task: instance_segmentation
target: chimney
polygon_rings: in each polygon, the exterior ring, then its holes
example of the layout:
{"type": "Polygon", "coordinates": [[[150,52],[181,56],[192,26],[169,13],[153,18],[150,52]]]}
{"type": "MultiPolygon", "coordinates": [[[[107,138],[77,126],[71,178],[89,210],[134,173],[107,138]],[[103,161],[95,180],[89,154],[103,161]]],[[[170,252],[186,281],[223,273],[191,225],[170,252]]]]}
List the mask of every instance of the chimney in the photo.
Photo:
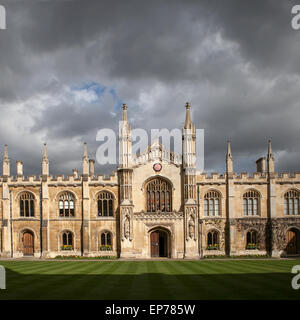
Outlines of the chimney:
{"type": "Polygon", "coordinates": [[[94,176],[95,172],[94,166],[95,162],[95,160],[91,159],[89,161],[89,174],[90,176],[94,176]]]}
{"type": "Polygon", "coordinates": [[[258,172],[262,173],[266,173],[266,157],[262,157],[256,161],[257,171],[258,172]]]}
{"type": "Polygon", "coordinates": [[[78,179],[78,170],[77,169],[73,169],[73,175],[75,179],[78,179]]]}
{"type": "Polygon", "coordinates": [[[23,177],[23,165],[22,161],[18,160],[16,161],[17,171],[17,177],[23,177]]]}

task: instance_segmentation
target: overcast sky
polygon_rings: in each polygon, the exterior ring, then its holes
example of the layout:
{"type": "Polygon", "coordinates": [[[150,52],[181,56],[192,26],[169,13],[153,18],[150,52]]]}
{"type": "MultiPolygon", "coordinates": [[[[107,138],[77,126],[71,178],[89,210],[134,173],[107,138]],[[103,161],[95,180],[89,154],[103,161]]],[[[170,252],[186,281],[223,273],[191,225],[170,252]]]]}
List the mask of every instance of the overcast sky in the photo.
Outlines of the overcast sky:
{"type": "MultiPolygon", "coordinates": [[[[255,160],[267,153],[267,139],[272,138],[277,171],[300,171],[300,32],[291,28],[291,9],[295,2],[286,0],[230,1],[196,0],[126,1],[71,1],[20,1],[12,0],[1,2],[7,9],[7,30],[0,30],[0,157],[3,158],[4,144],[8,144],[12,170],[14,174],[16,160],[24,160],[24,174],[40,174],[43,143],[47,141],[51,174],[71,174],[73,167],[80,170],[84,140],[88,143],[90,157],[94,158],[100,143],[96,141],[96,132],[103,127],[116,129],[121,115],[121,104],[128,103],[128,113],[132,128],[181,128],[184,121],[186,100],[192,105],[192,118],[198,128],[205,129],[205,171],[225,172],[226,139],[231,139],[235,171],[255,171],[255,160]]],[[[108,173],[108,167],[96,165],[97,173],[108,173]]]]}

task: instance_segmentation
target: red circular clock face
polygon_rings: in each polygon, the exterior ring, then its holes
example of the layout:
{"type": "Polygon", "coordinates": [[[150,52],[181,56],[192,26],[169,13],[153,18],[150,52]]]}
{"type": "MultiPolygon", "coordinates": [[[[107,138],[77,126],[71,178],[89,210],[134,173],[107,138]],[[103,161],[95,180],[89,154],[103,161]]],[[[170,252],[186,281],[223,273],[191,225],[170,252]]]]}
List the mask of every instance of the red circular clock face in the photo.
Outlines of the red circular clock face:
{"type": "Polygon", "coordinates": [[[153,165],[153,168],[155,172],[157,172],[161,171],[162,167],[163,166],[159,163],[157,163],[153,165]]]}

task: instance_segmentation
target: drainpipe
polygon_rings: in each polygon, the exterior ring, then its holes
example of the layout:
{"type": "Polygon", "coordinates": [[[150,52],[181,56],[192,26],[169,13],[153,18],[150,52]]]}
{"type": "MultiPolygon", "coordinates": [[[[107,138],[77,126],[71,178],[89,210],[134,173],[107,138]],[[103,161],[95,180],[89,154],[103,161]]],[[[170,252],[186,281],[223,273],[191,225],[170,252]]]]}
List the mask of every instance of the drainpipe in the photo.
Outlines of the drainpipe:
{"type": "Polygon", "coordinates": [[[11,190],[9,191],[10,201],[10,230],[11,246],[11,258],[13,258],[13,235],[12,220],[12,203],[11,190]]]}
{"type": "Polygon", "coordinates": [[[41,185],[40,192],[40,205],[39,203],[40,207],[40,258],[42,258],[43,252],[43,226],[42,228],[43,220],[43,215],[42,198],[42,187],[41,185]]]}
{"type": "Polygon", "coordinates": [[[200,259],[204,258],[203,257],[202,248],[202,220],[200,218],[200,189],[198,184],[197,189],[197,195],[198,213],[198,251],[200,259]]]}

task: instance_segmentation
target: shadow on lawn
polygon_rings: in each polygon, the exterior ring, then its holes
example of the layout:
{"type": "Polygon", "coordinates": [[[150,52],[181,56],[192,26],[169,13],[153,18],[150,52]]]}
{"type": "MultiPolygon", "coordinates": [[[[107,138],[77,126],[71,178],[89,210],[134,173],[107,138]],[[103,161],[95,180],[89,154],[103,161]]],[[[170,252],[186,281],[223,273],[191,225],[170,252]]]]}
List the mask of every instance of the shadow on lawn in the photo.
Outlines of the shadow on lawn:
{"type": "Polygon", "coordinates": [[[113,274],[109,275],[77,274],[72,275],[56,274],[51,275],[39,274],[23,274],[17,273],[7,268],[7,290],[0,290],[0,299],[19,299],[23,300],[40,299],[54,299],[59,300],[64,299],[117,300],[162,299],[192,299],[196,300],[225,299],[300,299],[300,290],[294,290],[291,286],[291,282],[293,275],[288,273],[240,274],[186,274],[182,275],[178,274],[173,275],[156,273],[132,274],[113,274]]]}

